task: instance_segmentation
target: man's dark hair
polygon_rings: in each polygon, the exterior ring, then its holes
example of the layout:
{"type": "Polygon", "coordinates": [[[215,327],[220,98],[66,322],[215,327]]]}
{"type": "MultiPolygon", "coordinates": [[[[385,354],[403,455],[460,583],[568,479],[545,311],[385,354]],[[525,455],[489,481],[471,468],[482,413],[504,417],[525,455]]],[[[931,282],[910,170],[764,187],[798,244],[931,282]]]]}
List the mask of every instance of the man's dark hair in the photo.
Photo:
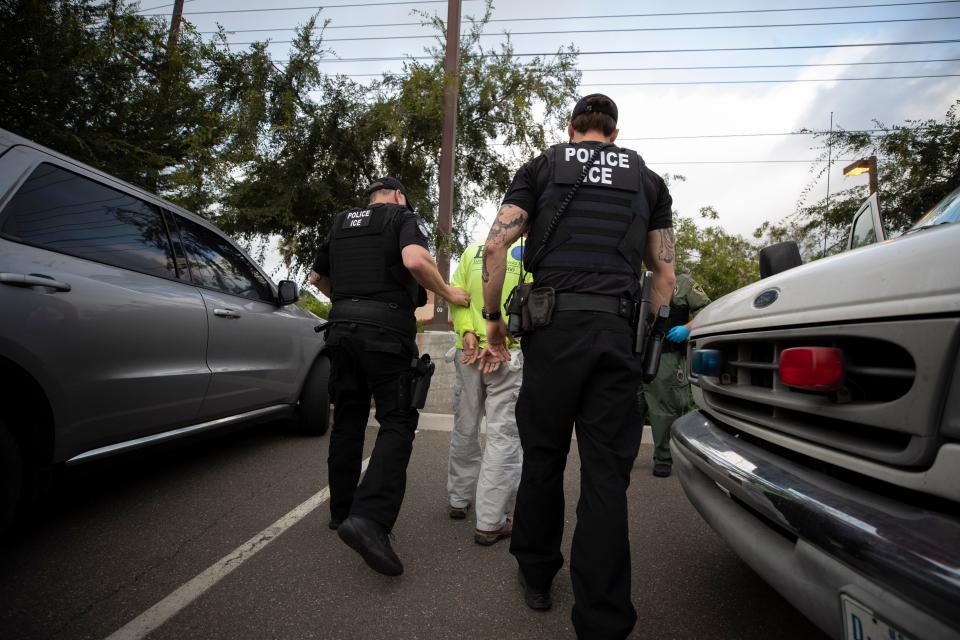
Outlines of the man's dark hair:
{"type": "Polygon", "coordinates": [[[592,130],[602,131],[603,135],[609,137],[616,129],[616,121],[610,116],[604,113],[592,112],[587,113],[582,113],[573,118],[572,123],[574,130],[582,134],[592,130]]]}

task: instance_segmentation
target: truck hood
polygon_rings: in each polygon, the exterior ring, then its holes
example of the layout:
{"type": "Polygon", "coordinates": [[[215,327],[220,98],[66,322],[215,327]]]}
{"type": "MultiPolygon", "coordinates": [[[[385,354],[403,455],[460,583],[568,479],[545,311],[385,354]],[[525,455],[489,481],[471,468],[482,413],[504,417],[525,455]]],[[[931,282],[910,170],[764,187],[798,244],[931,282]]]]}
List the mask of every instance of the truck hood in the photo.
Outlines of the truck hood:
{"type": "Polygon", "coordinates": [[[945,225],[917,231],[911,234],[806,264],[770,277],[737,290],[715,301],[697,315],[692,332],[694,336],[725,332],[762,329],[798,325],[825,324],[847,321],[930,314],[960,314],[960,225],[945,225]],[[766,300],[777,298],[763,308],[756,305],[757,298],[767,291],[766,300]]]}

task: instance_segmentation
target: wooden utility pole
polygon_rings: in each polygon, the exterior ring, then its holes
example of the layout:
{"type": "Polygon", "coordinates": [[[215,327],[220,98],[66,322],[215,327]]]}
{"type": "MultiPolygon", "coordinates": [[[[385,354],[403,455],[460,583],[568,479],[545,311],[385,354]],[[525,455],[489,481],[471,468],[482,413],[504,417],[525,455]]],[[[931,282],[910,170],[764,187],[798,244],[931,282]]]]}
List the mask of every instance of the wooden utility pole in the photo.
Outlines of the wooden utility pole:
{"type": "MultiPolygon", "coordinates": [[[[445,281],[449,281],[450,269],[449,245],[452,227],[452,213],[454,202],[454,181],[458,95],[459,85],[459,33],[461,17],[461,0],[448,0],[448,11],[445,58],[444,99],[439,181],[438,226],[440,230],[437,261],[440,272],[445,281]]],[[[445,331],[449,329],[449,311],[447,301],[435,295],[433,319],[429,325],[429,329],[445,331]]]]}
{"type": "Polygon", "coordinates": [[[182,18],[184,0],[175,0],[171,21],[167,50],[167,57],[168,61],[175,55],[182,18]]]}

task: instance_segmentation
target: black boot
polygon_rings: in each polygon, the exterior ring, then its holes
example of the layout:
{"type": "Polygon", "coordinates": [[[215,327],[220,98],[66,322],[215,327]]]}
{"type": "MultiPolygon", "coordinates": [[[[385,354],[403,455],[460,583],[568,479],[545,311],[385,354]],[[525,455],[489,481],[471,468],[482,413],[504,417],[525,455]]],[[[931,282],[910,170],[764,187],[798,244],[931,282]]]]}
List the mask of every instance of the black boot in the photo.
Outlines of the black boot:
{"type": "Polygon", "coordinates": [[[383,526],[367,518],[356,516],[350,516],[340,524],[337,530],[339,536],[347,545],[360,554],[364,561],[374,570],[384,575],[391,576],[397,576],[403,574],[403,567],[402,563],[390,545],[388,533],[383,526]]]}
{"type": "Polygon", "coordinates": [[[537,589],[530,586],[527,582],[522,571],[518,569],[518,576],[520,584],[524,591],[524,598],[528,607],[535,610],[546,611],[552,609],[552,598],[549,585],[546,589],[537,589]]]}

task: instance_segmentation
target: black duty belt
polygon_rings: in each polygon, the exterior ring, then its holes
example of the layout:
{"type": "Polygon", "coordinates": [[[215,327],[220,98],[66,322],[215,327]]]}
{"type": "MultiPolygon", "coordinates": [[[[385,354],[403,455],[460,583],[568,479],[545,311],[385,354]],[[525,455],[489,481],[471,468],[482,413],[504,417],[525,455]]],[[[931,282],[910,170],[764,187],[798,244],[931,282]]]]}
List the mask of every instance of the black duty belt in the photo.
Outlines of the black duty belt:
{"type": "Polygon", "coordinates": [[[330,325],[351,323],[370,326],[381,327],[409,337],[415,336],[417,331],[415,315],[411,308],[395,304],[360,298],[345,298],[334,301],[328,319],[330,325]]]}
{"type": "Polygon", "coordinates": [[[620,316],[632,321],[635,315],[636,303],[633,299],[597,294],[575,293],[557,293],[554,312],[573,311],[588,311],[609,313],[620,316]]]}

